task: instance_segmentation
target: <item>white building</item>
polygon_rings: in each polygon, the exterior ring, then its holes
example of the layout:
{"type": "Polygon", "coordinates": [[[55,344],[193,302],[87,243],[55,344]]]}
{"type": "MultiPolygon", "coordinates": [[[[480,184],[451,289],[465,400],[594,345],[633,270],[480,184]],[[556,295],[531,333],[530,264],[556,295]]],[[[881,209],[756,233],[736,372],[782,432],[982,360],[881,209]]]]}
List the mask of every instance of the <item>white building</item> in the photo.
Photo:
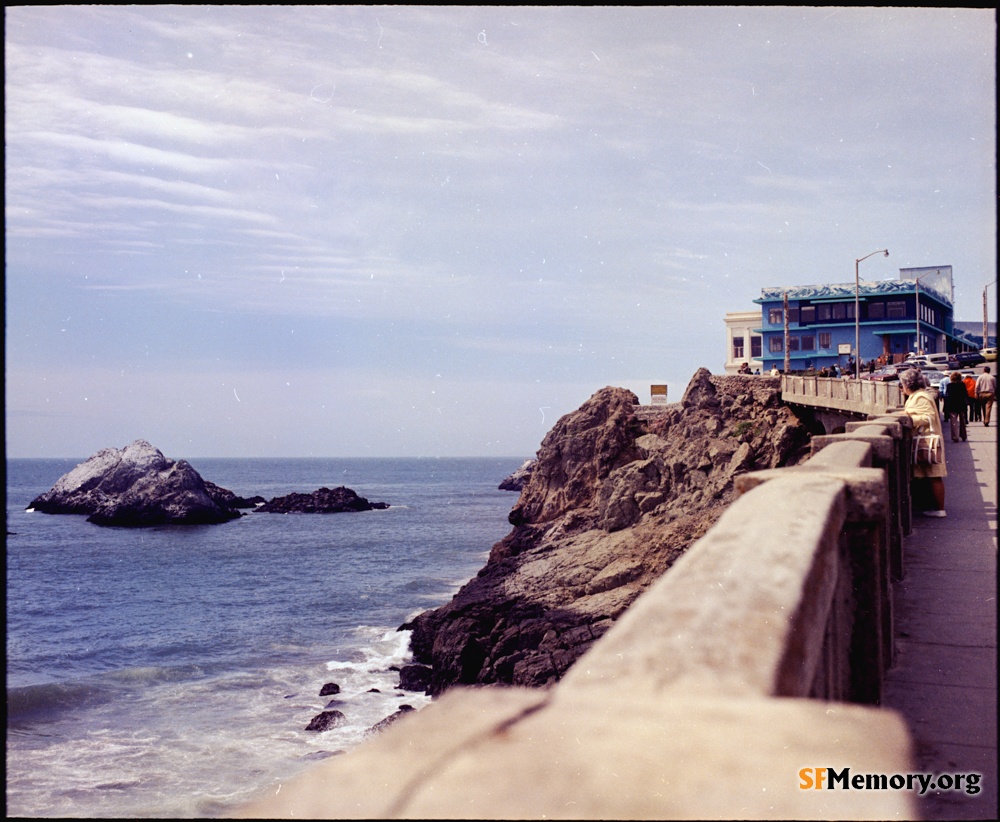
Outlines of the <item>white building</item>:
{"type": "Polygon", "coordinates": [[[763,364],[761,357],[762,349],[762,314],[760,309],[753,311],[728,312],[725,316],[727,351],[725,366],[725,374],[737,374],[742,363],[747,363],[752,373],[762,370],[763,364]]]}

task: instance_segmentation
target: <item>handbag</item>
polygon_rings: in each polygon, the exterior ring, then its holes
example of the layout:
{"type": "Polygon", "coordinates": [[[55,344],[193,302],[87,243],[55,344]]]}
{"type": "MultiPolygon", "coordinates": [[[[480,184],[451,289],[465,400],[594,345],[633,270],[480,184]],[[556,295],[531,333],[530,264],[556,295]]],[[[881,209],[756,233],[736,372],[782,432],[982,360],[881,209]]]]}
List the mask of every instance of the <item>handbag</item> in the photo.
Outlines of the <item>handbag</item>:
{"type": "Polygon", "coordinates": [[[943,450],[941,437],[935,434],[915,435],[913,441],[913,464],[918,465],[935,465],[943,462],[943,450]]]}

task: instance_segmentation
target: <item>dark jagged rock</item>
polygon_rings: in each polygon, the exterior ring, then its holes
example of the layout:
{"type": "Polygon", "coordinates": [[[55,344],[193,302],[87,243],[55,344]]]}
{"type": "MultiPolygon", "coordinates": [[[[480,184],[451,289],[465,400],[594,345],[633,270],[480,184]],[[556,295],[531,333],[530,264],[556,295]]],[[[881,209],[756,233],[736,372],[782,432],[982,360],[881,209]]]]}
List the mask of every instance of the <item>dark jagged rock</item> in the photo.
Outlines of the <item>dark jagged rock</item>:
{"type": "Polygon", "coordinates": [[[388,504],[383,502],[372,503],[357,494],[352,490],[342,486],[334,489],[321,488],[310,494],[294,493],[281,497],[274,498],[257,508],[258,512],[277,513],[333,513],[366,511],[389,508],[388,504]]]}
{"type": "Polygon", "coordinates": [[[487,564],[444,606],[421,614],[400,629],[412,630],[411,645],[415,664],[432,668],[426,693],[437,694],[456,684],[508,684],[543,687],[557,681],[649,585],[711,527],[734,496],[733,478],[746,471],[789,464],[800,458],[810,435],[780,399],[780,382],[759,377],[715,377],[702,368],[693,377],[680,405],[640,406],[633,392],[609,387],[597,392],[578,410],[560,419],[542,442],[535,467],[509,517],[513,530],[492,548],[487,564]]]}
{"type": "Polygon", "coordinates": [[[212,499],[201,476],[188,462],[166,459],[160,451],[144,440],[137,440],[123,449],[105,448],[59,479],[51,490],[35,498],[28,507],[37,511],[55,514],[85,514],[89,521],[99,525],[129,527],[143,527],[170,524],[208,524],[224,522],[241,516],[237,511],[220,505],[212,499]]]}
{"type": "Polygon", "coordinates": [[[346,722],[346,717],[340,710],[325,710],[312,719],[305,729],[306,731],[323,732],[343,724],[346,722]]]}
{"type": "Polygon", "coordinates": [[[321,688],[319,695],[320,697],[339,694],[341,690],[339,684],[335,683],[326,683],[321,688]]]}
{"type": "Polygon", "coordinates": [[[366,731],[366,736],[376,734],[384,730],[404,716],[415,710],[412,706],[404,704],[399,706],[398,710],[394,713],[377,723],[366,731]]]}
{"type": "Polygon", "coordinates": [[[264,497],[258,495],[247,498],[238,496],[231,491],[221,487],[209,481],[205,480],[205,486],[209,495],[220,507],[234,509],[249,509],[258,506],[266,501],[264,497]]]}
{"type": "Polygon", "coordinates": [[[432,670],[429,666],[423,665],[415,664],[403,666],[400,671],[400,682],[398,687],[403,690],[423,692],[427,689],[431,681],[432,670]]]}
{"type": "Polygon", "coordinates": [[[499,490],[521,491],[528,480],[537,461],[536,459],[530,459],[526,461],[510,475],[503,480],[498,486],[499,490]]]}

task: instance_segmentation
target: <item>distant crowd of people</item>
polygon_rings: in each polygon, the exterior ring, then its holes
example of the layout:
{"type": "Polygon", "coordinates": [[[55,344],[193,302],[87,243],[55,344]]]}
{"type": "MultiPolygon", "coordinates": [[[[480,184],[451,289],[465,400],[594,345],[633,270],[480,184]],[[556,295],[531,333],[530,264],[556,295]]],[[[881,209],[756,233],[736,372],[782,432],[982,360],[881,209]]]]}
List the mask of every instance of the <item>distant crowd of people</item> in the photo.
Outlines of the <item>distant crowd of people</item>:
{"type": "Polygon", "coordinates": [[[983,422],[985,428],[989,426],[992,408],[995,400],[996,381],[988,365],[978,377],[971,374],[962,375],[957,370],[942,378],[938,386],[938,407],[940,411],[943,398],[943,421],[949,421],[951,440],[955,442],[967,440],[967,426],[969,422],[983,422]]]}

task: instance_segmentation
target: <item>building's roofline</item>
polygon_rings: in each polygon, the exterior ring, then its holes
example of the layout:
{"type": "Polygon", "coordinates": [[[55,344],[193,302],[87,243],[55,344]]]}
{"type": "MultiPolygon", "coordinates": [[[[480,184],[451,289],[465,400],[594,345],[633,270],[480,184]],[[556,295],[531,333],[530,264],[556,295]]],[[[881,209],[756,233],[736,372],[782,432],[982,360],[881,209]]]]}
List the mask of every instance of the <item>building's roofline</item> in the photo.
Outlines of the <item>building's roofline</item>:
{"type": "MultiPolygon", "coordinates": [[[[837,284],[766,287],[761,290],[761,296],[752,301],[759,304],[766,302],[783,301],[786,292],[789,300],[840,300],[855,297],[855,282],[837,284]]],[[[858,280],[858,296],[875,296],[899,294],[912,294],[916,289],[915,280],[894,280],[870,281],[858,280]]],[[[920,287],[920,293],[930,295],[950,307],[952,302],[926,283],[920,287]]]]}

